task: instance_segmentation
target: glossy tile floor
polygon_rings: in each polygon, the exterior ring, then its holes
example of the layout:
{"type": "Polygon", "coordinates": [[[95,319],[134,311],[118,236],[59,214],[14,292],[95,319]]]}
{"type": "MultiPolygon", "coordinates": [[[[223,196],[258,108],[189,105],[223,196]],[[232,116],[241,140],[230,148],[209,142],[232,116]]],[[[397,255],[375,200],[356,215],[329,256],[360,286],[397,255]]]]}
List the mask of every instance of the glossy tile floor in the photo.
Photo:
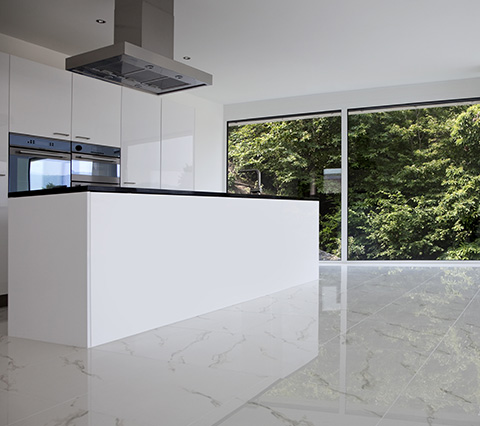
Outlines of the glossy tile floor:
{"type": "Polygon", "coordinates": [[[480,425],[480,268],[381,266],[320,266],[321,279],[282,292],[88,350],[15,338],[6,337],[7,309],[0,309],[0,426],[159,426],[323,426],[480,425]]]}

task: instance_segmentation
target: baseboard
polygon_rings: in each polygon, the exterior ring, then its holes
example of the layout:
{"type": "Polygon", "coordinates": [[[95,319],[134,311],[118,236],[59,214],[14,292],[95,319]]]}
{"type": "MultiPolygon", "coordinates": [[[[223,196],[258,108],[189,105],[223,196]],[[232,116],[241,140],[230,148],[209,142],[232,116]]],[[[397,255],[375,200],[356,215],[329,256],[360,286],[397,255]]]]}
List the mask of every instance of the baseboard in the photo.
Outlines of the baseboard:
{"type": "Polygon", "coordinates": [[[5,295],[0,295],[0,308],[8,306],[8,294],[3,294],[5,295]]]}

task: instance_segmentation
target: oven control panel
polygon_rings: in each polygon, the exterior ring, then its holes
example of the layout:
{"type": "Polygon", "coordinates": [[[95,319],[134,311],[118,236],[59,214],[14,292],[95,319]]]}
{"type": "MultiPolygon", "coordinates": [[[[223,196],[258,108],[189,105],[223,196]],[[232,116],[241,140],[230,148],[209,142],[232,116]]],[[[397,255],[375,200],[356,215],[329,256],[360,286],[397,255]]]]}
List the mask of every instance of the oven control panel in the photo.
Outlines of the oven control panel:
{"type": "Polygon", "coordinates": [[[112,147],[108,146],[80,143],[72,142],[72,153],[80,153],[92,155],[102,156],[109,157],[120,158],[120,148],[112,147]]]}
{"type": "Polygon", "coordinates": [[[70,147],[71,143],[68,141],[45,138],[35,136],[19,134],[11,133],[9,135],[9,143],[10,147],[25,148],[44,150],[62,152],[70,152],[70,147]]]}

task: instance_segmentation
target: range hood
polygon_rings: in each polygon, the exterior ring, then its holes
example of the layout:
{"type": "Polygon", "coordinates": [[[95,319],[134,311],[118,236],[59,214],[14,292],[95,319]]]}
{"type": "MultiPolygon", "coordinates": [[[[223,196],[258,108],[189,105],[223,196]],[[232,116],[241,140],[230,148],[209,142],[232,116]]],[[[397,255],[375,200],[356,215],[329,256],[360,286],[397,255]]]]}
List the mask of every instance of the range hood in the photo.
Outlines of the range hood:
{"type": "Polygon", "coordinates": [[[98,49],[71,57],[66,59],[66,69],[70,71],[112,83],[158,95],[212,84],[212,75],[179,62],[173,60],[173,35],[174,31],[173,0],[115,0],[114,44],[98,49]]]}

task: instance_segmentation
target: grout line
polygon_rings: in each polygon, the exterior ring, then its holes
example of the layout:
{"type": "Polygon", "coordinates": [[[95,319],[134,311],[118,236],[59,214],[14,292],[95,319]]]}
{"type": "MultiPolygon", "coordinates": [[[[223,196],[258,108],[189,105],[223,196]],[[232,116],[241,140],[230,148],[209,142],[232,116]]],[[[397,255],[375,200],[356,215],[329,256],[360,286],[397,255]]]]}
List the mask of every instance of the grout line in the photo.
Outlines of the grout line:
{"type": "Polygon", "coordinates": [[[472,297],[468,303],[456,319],[447,330],[442,338],[431,352],[427,358],[418,369],[417,371],[399,393],[397,397],[383,415],[381,419],[377,422],[375,426],[378,426],[391,410],[410,385],[417,376],[418,374],[424,367],[431,358],[440,345],[442,344],[446,337],[466,311],[472,303],[475,298],[480,294],[480,288],[472,297]]]}

